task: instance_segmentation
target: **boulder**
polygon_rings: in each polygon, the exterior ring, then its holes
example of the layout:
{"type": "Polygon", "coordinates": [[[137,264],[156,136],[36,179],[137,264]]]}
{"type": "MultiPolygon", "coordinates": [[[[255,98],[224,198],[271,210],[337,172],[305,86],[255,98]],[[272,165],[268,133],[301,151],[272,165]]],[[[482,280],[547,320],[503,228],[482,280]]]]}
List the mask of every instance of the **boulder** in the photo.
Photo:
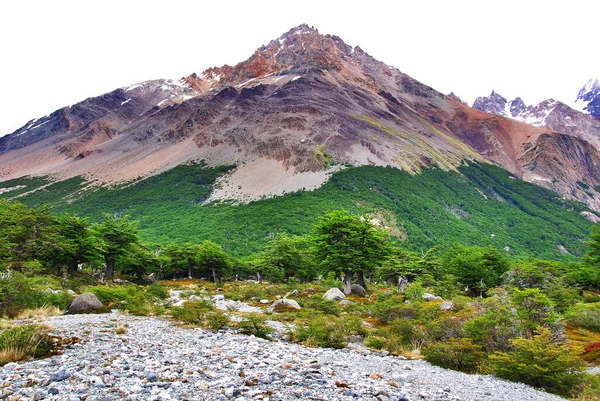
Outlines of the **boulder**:
{"type": "Polygon", "coordinates": [[[363,296],[365,295],[366,291],[361,285],[357,284],[353,284],[352,286],[351,284],[351,293],[353,294],[357,294],[363,296]]]}
{"type": "Polygon", "coordinates": [[[67,312],[68,314],[87,313],[96,313],[104,311],[105,309],[103,305],[96,296],[96,295],[90,292],[86,292],[74,299],[69,308],[67,312]]]}
{"type": "Polygon", "coordinates": [[[434,294],[427,293],[423,293],[422,297],[426,300],[424,301],[430,301],[443,300],[441,297],[433,295],[434,294]]]}
{"type": "Polygon", "coordinates": [[[337,288],[330,288],[327,292],[323,294],[323,298],[329,300],[333,300],[333,301],[345,299],[346,297],[345,295],[342,291],[337,288]]]}
{"type": "Polygon", "coordinates": [[[287,310],[291,309],[300,310],[302,309],[300,305],[299,305],[297,301],[285,298],[276,301],[268,308],[267,309],[268,311],[287,310]]]}
{"type": "Polygon", "coordinates": [[[454,302],[450,301],[445,301],[440,305],[440,309],[443,311],[449,311],[453,310],[455,306],[454,302]]]}

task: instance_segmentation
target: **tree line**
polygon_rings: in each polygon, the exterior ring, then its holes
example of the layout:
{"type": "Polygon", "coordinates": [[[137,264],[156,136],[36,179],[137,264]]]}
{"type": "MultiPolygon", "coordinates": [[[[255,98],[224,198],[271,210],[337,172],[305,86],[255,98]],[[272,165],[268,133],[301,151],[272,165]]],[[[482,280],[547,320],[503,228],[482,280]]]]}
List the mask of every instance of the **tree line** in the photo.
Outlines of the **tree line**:
{"type": "Polygon", "coordinates": [[[263,278],[273,281],[311,281],[321,276],[342,279],[344,291],[348,293],[355,282],[366,288],[369,281],[401,282],[418,280],[435,288],[439,295],[450,296],[457,291],[467,291],[472,295],[483,295],[486,291],[499,285],[508,272],[520,271],[518,280],[533,279],[541,264],[551,266],[557,278],[556,286],[568,285],[583,288],[600,288],[600,229],[594,228],[588,247],[588,253],[582,260],[570,262],[541,261],[534,258],[512,262],[497,248],[461,245],[438,247],[419,253],[406,251],[396,242],[391,239],[386,229],[367,217],[354,215],[342,210],[333,211],[320,217],[308,235],[296,236],[282,232],[274,235],[261,252],[239,258],[232,257],[218,244],[208,240],[201,243],[148,244],[141,241],[136,222],[127,216],[104,215],[99,222],[91,223],[85,218],[69,214],[55,216],[48,207],[31,208],[20,203],[0,200],[0,267],[29,275],[41,272],[71,277],[81,269],[112,280],[117,272],[140,281],[149,273],[159,278],[203,278],[213,281],[240,278],[263,278]]]}

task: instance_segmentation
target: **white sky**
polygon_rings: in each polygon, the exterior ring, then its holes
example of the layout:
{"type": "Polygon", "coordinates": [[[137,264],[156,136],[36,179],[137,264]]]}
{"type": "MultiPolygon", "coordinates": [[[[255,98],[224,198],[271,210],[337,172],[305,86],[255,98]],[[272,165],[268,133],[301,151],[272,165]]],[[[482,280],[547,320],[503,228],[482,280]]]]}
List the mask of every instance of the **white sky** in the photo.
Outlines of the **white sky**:
{"type": "Polygon", "coordinates": [[[0,89],[0,136],[12,132],[30,120],[47,114],[59,108],[144,80],[162,78],[179,78],[212,66],[233,65],[248,58],[257,48],[303,22],[313,26],[321,33],[340,36],[349,45],[358,46],[376,58],[445,93],[452,91],[471,104],[475,97],[489,94],[492,89],[509,99],[519,96],[529,105],[551,97],[570,104],[589,78],[600,78],[600,58],[597,29],[600,2],[593,0],[546,1],[528,0],[482,0],[344,1],[310,0],[290,1],[268,1],[98,0],[9,0],[0,2],[0,89]]]}

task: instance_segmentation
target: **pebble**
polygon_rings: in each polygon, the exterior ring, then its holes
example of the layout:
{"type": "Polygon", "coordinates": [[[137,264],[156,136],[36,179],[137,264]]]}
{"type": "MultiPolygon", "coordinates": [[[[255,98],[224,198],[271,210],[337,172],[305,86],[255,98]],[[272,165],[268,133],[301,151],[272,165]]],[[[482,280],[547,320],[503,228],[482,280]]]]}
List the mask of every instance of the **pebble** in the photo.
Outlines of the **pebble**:
{"type": "Polygon", "coordinates": [[[109,314],[89,315],[68,315],[48,318],[46,322],[56,335],[82,338],[82,342],[66,347],[61,354],[48,359],[6,364],[0,368],[0,386],[5,399],[78,401],[143,400],[223,400],[227,399],[284,401],[293,400],[371,400],[420,401],[426,397],[433,401],[494,401],[498,400],[557,401],[561,398],[518,383],[507,382],[491,376],[469,375],[433,366],[424,361],[404,360],[391,355],[364,350],[308,348],[282,341],[271,341],[233,333],[181,328],[165,318],[129,316],[114,312],[109,314]],[[114,331],[115,325],[128,325],[126,345],[114,331]]]}

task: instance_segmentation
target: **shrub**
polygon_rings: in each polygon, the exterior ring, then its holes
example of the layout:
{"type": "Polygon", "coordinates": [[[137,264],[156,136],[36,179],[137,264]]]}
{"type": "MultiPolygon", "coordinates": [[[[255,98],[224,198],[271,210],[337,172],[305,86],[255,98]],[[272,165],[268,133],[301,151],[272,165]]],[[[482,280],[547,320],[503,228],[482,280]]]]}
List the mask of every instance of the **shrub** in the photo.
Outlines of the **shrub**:
{"type": "Polygon", "coordinates": [[[126,310],[133,314],[147,316],[157,314],[164,312],[163,308],[154,304],[155,300],[155,294],[165,293],[160,289],[158,284],[154,284],[148,287],[157,286],[150,290],[144,291],[143,287],[133,285],[121,286],[117,287],[99,286],[90,287],[88,291],[94,293],[103,304],[108,307],[114,307],[126,310]]]}
{"type": "Polygon", "coordinates": [[[50,350],[52,343],[51,339],[48,334],[45,326],[35,325],[25,325],[21,326],[10,327],[0,332],[0,365],[21,360],[27,357],[41,356],[47,354],[50,350]]]}
{"type": "Polygon", "coordinates": [[[398,319],[415,320],[425,322],[436,319],[442,313],[438,304],[432,304],[426,305],[421,302],[413,303],[409,304],[401,303],[392,299],[380,304],[375,305],[375,314],[381,322],[386,323],[398,319]]]}
{"type": "Polygon", "coordinates": [[[305,300],[303,304],[304,308],[308,308],[316,310],[324,314],[329,315],[339,316],[342,310],[342,309],[338,302],[330,300],[324,299],[320,294],[305,300]]]}
{"type": "Polygon", "coordinates": [[[479,346],[475,345],[470,338],[452,338],[445,342],[438,342],[427,346],[423,348],[422,353],[425,357],[427,361],[435,365],[468,373],[474,373],[478,371],[485,357],[484,353],[479,346]]]}
{"type": "Polygon", "coordinates": [[[228,326],[229,322],[229,318],[226,314],[219,310],[214,310],[216,311],[210,312],[205,314],[205,327],[206,327],[214,331],[220,330],[228,326]]]}
{"type": "Polygon", "coordinates": [[[201,325],[204,323],[206,314],[214,309],[214,306],[208,301],[202,300],[200,301],[189,301],[179,307],[172,308],[171,314],[173,318],[180,320],[186,323],[191,324],[201,325]]]}
{"type": "Polygon", "coordinates": [[[250,314],[243,320],[239,322],[238,326],[241,333],[249,335],[253,335],[257,337],[268,339],[269,334],[273,333],[273,328],[265,324],[265,317],[257,314],[250,314]]]}
{"type": "Polygon", "coordinates": [[[301,342],[308,346],[326,347],[339,349],[345,347],[347,343],[346,336],[351,335],[358,335],[365,336],[367,332],[360,318],[349,316],[340,317],[326,316],[311,319],[306,326],[298,326],[292,333],[295,341],[301,342]]]}
{"type": "Polygon", "coordinates": [[[412,302],[424,302],[423,295],[425,290],[421,281],[419,280],[415,280],[407,286],[404,293],[406,299],[412,302]]]}
{"type": "Polygon", "coordinates": [[[576,304],[566,315],[568,322],[575,326],[585,328],[593,331],[600,332],[600,303],[594,303],[592,304],[576,304]]]}
{"type": "Polygon", "coordinates": [[[152,283],[154,284],[149,285],[146,290],[146,293],[156,298],[161,299],[165,299],[169,297],[169,292],[167,288],[163,285],[156,283],[152,283]]]}
{"type": "Polygon", "coordinates": [[[600,363],[600,342],[596,341],[594,342],[588,343],[584,348],[584,353],[581,358],[585,360],[585,361],[597,364],[600,363]]]}
{"type": "Polygon", "coordinates": [[[52,291],[58,291],[61,287],[57,279],[49,276],[39,276],[31,278],[25,276],[18,272],[13,272],[12,277],[8,280],[0,280],[0,314],[12,317],[16,316],[22,311],[26,309],[34,309],[46,305],[55,306],[63,310],[67,308],[72,301],[72,297],[64,291],[60,291],[56,293],[52,291]]]}
{"type": "Polygon", "coordinates": [[[368,347],[380,350],[386,350],[394,355],[399,355],[404,353],[404,349],[403,345],[399,342],[399,337],[392,335],[385,329],[379,329],[375,334],[367,336],[364,341],[365,345],[368,347]]]}
{"type": "Polygon", "coordinates": [[[419,317],[422,304],[411,304],[397,303],[400,301],[389,300],[382,303],[376,304],[374,308],[375,314],[382,323],[387,323],[397,319],[416,319],[419,317]]]}
{"type": "Polygon", "coordinates": [[[514,381],[519,381],[532,386],[543,388],[547,391],[566,396],[571,395],[575,387],[581,383],[583,379],[582,373],[586,365],[568,345],[553,342],[552,333],[548,328],[540,328],[532,338],[520,338],[512,340],[514,351],[510,352],[497,352],[489,356],[491,372],[499,377],[514,381]]]}

